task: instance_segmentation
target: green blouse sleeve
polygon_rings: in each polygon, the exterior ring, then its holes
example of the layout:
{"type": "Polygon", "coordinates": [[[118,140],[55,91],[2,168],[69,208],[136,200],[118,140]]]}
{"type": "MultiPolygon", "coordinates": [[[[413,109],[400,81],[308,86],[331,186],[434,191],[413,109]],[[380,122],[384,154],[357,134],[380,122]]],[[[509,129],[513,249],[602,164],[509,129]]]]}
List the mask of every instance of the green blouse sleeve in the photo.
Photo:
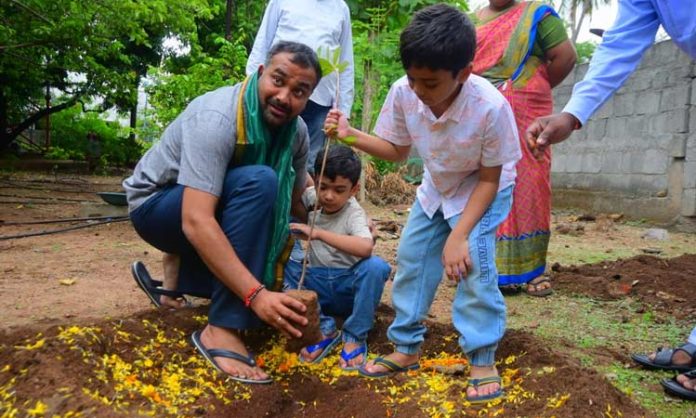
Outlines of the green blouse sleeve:
{"type": "Polygon", "coordinates": [[[568,39],[568,36],[563,21],[559,18],[550,14],[540,22],[537,28],[537,33],[532,52],[532,55],[542,58],[545,58],[545,52],[568,39]]]}

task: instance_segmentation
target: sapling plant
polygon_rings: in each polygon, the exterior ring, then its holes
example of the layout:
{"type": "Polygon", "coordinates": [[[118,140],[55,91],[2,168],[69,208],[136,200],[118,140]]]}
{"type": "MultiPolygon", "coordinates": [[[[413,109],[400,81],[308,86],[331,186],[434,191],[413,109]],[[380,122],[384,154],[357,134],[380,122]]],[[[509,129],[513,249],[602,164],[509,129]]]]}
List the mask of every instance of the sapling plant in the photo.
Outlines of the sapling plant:
{"type": "MultiPolygon", "coordinates": [[[[324,75],[335,73],[337,77],[337,81],[334,106],[337,107],[340,97],[340,73],[344,71],[348,65],[347,61],[340,62],[340,47],[331,52],[328,48],[319,47],[317,52],[323,76],[324,75]]],[[[311,251],[311,242],[319,207],[319,201],[318,197],[321,190],[321,181],[316,186],[316,197],[313,208],[313,215],[310,224],[310,233],[307,240],[307,251],[311,251]]],[[[320,171],[318,178],[322,178],[324,171],[329,148],[333,135],[328,134],[325,143],[320,171]]],[[[301,289],[305,278],[308,261],[308,257],[304,257],[301,275],[298,284],[298,289],[301,289]]]]}
{"type": "MultiPolygon", "coordinates": [[[[308,321],[307,325],[299,328],[302,333],[302,338],[288,340],[286,346],[289,351],[298,351],[303,347],[319,342],[322,336],[319,327],[319,314],[318,295],[313,291],[302,289],[306,274],[309,256],[304,256],[302,264],[302,269],[297,289],[288,291],[287,294],[303,303],[308,308],[305,315],[308,321]]],[[[334,106],[338,105],[340,97],[340,74],[348,67],[348,62],[340,62],[340,47],[333,50],[326,48],[320,47],[317,52],[323,76],[334,73],[336,74],[337,82],[334,106]]],[[[321,181],[316,186],[316,197],[310,222],[310,229],[307,239],[307,255],[311,251],[312,237],[319,209],[319,197],[321,190],[321,181]]],[[[327,132],[327,137],[324,147],[321,166],[318,178],[323,178],[328,152],[332,137],[331,133],[327,132]]]]}

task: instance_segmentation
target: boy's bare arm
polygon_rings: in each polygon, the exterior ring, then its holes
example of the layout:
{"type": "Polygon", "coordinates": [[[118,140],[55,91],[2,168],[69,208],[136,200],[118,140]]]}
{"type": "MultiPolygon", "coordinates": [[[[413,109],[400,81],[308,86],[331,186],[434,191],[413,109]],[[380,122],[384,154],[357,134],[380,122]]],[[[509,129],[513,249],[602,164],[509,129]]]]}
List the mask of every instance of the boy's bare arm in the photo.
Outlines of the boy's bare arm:
{"type": "MultiPolygon", "coordinates": [[[[369,238],[357,236],[339,234],[326,230],[320,229],[315,227],[312,233],[311,240],[320,240],[332,247],[338,250],[357,257],[364,258],[371,256],[374,245],[373,239],[369,238]]],[[[290,225],[291,231],[300,233],[303,239],[307,238],[310,231],[309,225],[292,223],[290,225]]]]}
{"type": "Polygon", "coordinates": [[[325,122],[325,130],[329,136],[334,135],[338,140],[369,154],[384,160],[399,162],[404,161],[408,158],[411,146],[399,146],[376,136],[365,133],[351,126],[343,113],[336,109],[332,109],[329,113],[325,122]]]}

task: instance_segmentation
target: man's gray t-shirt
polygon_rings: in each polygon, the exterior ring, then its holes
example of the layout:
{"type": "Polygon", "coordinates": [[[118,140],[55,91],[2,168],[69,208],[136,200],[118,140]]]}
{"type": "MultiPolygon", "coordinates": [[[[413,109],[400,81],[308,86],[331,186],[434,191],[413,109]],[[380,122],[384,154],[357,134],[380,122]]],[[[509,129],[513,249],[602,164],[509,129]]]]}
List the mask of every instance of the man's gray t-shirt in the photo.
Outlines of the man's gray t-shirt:
{"type": "MultiPolygon", "coordinates": [[[[324,214],[320,209],[316,219],[315,228],[330,231],[337,234],[362,237],[372,239],[372,235],[369,229],[367,215],[356,199],[352,196],[340,211],[332,214],[324,214]]],[[[320,240],[312,240],[309,255],[309,267],[350,268],[362,259],[336,249],[320,240]]],[[[310,209],[308,218],[310,223],[314,213],[312,210],[316,196],[314,187],[306,189],[302,197],[303,204],[310,209]]]]}
{"type": "MultiPolygon", "coordinates": [[[[206,192],[218,197],[221,195],[224,179],[234,153],[234,145],[236,141],[236,112],[241,83],[234,86],[220,88],[194,99],[187,107],[165,130],[160,141],[147,151],[137,165],[132,176],[123,181],[131,213],[149,198],[168,185],[178,184],[206,192]]],[[[306,181],[306,164],[309,140],[305,123],[298,117],[297,135],[291,146],[293,158],[293,167],[296,173],[295,188],[303,189],[306,181]]]]}

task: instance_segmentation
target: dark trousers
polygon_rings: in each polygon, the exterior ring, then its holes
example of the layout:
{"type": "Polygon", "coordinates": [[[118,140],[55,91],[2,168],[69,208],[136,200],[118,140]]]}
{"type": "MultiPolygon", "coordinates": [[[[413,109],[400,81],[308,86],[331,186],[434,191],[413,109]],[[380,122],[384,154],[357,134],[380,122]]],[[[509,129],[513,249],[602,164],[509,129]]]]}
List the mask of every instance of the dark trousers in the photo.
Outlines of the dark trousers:
{"type": "MultiPolygon", "coordinates": [[[[211,299],[208,323],[222,327],[236,329],[258,328],[263,322],[249,309],[244,306],[243,301],[214,276],[183,233],[182,226],[182,201],[184,186],[172,185],[154,195],[129,215],[137,232],[146,242],[165,252],[179,255],[181,259],[177,290],[183,293],[211,299]]],[[[215,216],[223,232],[231,244],[240,260],[255,277],[261,281],[268,247],[272,215],[277,193],[277,176],[270,167],[258,165],[238,167],[227,172],[215,216]]]]}
{"type": "Polygon", "coordinates": [[[314,163],[317,158],[322,159],[322,154],[326,138],[323,129],[327,115],[331,108],[330,106],[323,106],[309,100],[304,110],[300,115],[307,125],[309,137],[310,137],[309,152],[307,163],[307,170],[310,174],[314,174],[314,163]]]}

